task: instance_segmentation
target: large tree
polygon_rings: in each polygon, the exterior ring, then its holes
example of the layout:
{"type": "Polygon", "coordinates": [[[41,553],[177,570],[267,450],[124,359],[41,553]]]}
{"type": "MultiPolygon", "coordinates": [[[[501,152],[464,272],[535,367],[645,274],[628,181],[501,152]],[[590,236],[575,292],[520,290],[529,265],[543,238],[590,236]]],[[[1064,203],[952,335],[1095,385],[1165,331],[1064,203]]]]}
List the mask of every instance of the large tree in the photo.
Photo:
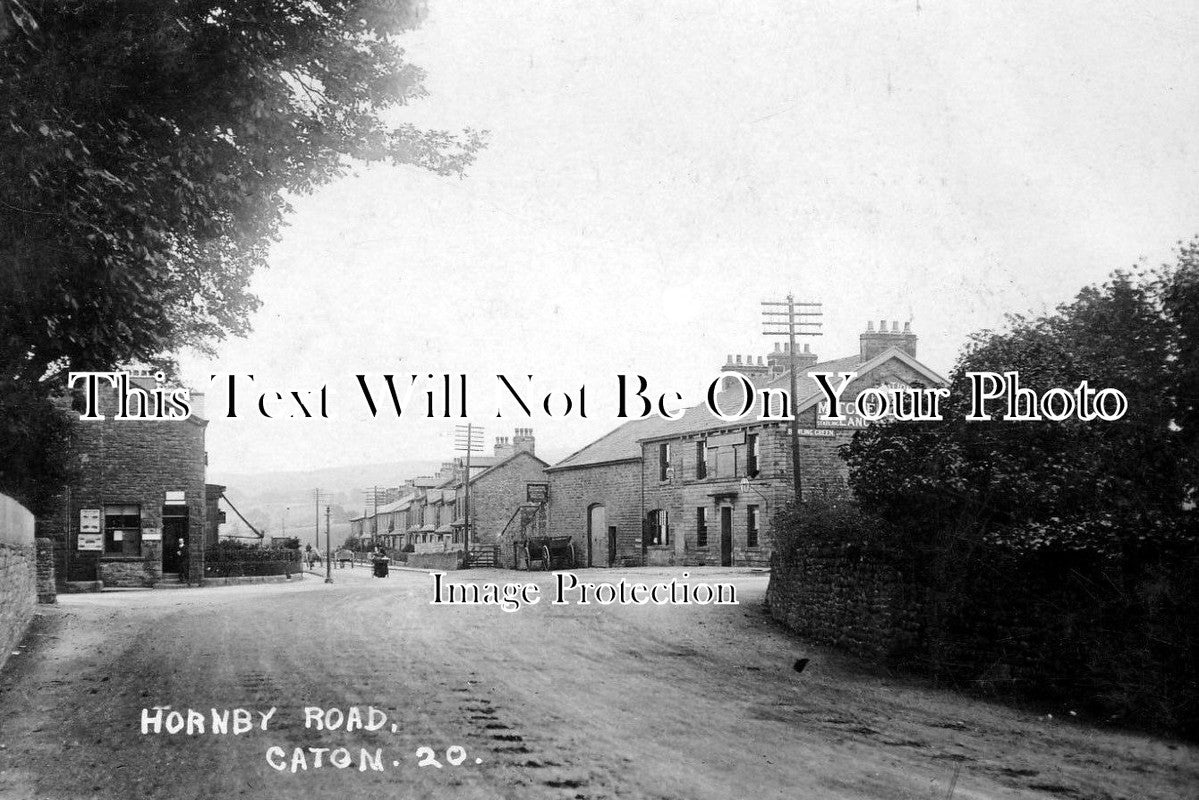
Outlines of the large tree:
{"type": "MultiPolygon", "coordinates": [[[[461,173],[482,143],[476,132],[449,133],[385,124],[381,112],[423,96],[422,71],[407,61],[396,37],[419,20],[418,0],[0,0],[0,278],[0,393],[44,398],[66,370],[106,369],[133,362],[156,363],[183,345],[204,349],[227,335],[243,335],[259,302],[248,291],[249,277],[262,266],[288,212],[287,195],[306,192],[343,174],[356,161],[391,161],[450,175],[461,173]]],[[[30,408],[23,399],[20,419],[0,413],[0,439],[27,434],[30,408]]],[[[0,461],[0,484],[31,465],[0,461]]]]}
{"type": "Polygon", "coordinates": [[[954,368],[944,422],[880,424],[858,434],[848,449],[852,485],[860,502],[913,531],[980,534],[1020,549],[1063,548],[1115,554],[1155,548],[1169,539],[1195,536],[1193,504],[1199,472],[1199,417],[1196,413],[1196,377],[1199,367],[1199,243],[1182,245],[1176,264],[1140,277],[1117,271],[1105,285],[1088,287],[1051,314],[1036,318],[1013,317],[1005,332],[984,331],[974,337],[954,368]],[[1128,412],[1118,421],[971,422],[965,419],[970,402],[967,372],[1018,372],[1021,384],[1039,394],[1055,387],[1070,389],[1085,380],[1093,388],[1114,387],[1128,396],[1128,412]]]}

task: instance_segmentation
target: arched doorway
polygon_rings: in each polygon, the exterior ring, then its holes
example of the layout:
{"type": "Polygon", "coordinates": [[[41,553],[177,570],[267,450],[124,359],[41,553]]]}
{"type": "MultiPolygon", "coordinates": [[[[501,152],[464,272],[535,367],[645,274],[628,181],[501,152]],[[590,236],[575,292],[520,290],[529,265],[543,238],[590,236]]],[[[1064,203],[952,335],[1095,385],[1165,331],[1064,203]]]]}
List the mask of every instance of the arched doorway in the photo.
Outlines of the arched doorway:
{"type": "Polygon", "coordinates": [[[599,504],[594,504],[588,507],[588,566],[597,567],[606,567],[611,566],[608,538],[608,530],[605,505],[599,504]]]}

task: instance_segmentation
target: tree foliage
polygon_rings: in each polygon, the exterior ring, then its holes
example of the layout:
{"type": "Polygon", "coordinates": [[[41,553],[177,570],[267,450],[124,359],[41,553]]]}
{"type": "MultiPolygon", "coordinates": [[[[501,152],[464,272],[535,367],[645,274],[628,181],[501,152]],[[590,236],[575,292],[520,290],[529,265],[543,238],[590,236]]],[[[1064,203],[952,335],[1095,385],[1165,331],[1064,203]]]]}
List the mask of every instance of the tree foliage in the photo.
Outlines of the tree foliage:
{"type": "Polygon", "coordinates": [[[1145,545],[1194,536],[1193,502],[1199,471],[1199,419],[1196,415],[1197,323],[1199,312],[1199,243],[1182,245],[1177,264],[1143,276],[1116,272],[1105,285],[1088,287],[1052,314],[1037,318],[1012,317],[1005,332],[983,331],[972,338],[951,375],[950,396],[943,406],[945,421],[875,426],[859,433],[847,449],[853,487],[860,503],[908,526],[929,531],[970,530],[1019,549],[1060,548],[1124,554],[1145,545]],[[1053,387],[1071,389],[1084,380],[1093,388],[1114,387],[1128,396],[1128,412],[1119,421],[966,422],[970,399],[966,373],[1018,371],[1021,384],[1040,394],[1053,387]]]}
{"type": "MultiPolygon", "coordinates": [[[[161,0],[0,0],[0,329],[0,393],[30,391],[44,396],[66,370],[108,369],[133,362],[160,364],[182,345],[204,349],[226,336],[245,334],[258,301],[247,288],[252,272],[266,265],[267,252],[289,213],[287,198],[343,175],[356,160],[411,164],[446,176],[462,173],[483,141],[473,130],[455,134],[386,124],[383,112],[423,96],[422,71],[407,61],[396,37],[420,18],[419,0],[161,0]]],[[[20,423],[0,418],[0,439],[21,434],[20,423]]]]}

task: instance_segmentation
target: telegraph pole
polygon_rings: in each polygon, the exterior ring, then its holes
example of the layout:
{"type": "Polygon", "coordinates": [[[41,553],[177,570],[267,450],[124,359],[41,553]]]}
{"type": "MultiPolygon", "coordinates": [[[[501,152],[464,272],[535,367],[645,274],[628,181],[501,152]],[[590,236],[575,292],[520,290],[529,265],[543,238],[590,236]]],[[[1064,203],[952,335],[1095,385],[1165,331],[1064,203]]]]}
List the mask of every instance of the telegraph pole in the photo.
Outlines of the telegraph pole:
{"type": "Polygon", "coordinates": [[[370,533],[372,548],[377,544],[378,524],[377,514],[378,506],[378,496],[380,488],[377,484],[370,489],[372,504],[372,513],[371,517],[372,523],[370,533]]]}
{"type": "Polygon", "coordinates": [[[334,583],[331,574],[332,559],[331,552],[331,540],[330,525],[331,507],[327,504],[325,513],[326,529],[326,577],[324,583],[329,584],[334,583]]]}
{"type": "Polygon", "coordinates": [[[797,302],[789,292],[785,302],[762,302],[764,334],[770,336],[788,336],[789,369],[790,381],[789,410],[791,418],[791,449],[795,498],[798,503],[803,503],[799,440],[799,423],[797,411],[797,336],[818,336],[821,332],[804,330],[805,327],[820,328],[820,321],[805,321],[804,317],[822,317],[821,303],[811,302],[797,302]]]}
{"type": "Polygon", "coordinates": [[[314,543],[319,554],[319,540],[320,518],[320,488],[313,489],[315,512],[314,543]]]}
{"type": "Polygon", "coordinates": [[[464,551],[469,557],[471,508],[470,499],[470,480],[471,452],[483,451],[483,429],[474,427],[470,422],[465,425],[458,425],[455,429],[455,451],[465,451],[464,506],[464,518],[463,539],[464,551]]]}

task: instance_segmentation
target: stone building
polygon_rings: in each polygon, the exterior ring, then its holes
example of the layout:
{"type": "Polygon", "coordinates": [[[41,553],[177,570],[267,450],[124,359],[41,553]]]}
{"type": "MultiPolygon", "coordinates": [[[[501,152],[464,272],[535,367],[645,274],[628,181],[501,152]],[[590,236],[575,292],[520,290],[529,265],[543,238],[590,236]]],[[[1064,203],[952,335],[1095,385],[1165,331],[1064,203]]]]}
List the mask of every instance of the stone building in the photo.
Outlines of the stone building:
{"type": "Polygon", "coordinates": [[[642,545],[643,506],[642,501],[643,470],[641,438],[668,431],[669,422],[656,417],[628,422],[545,470],[549,484],[549,535],[573,537],[578,566],[635,566],[647,563],[642,545]]]}
{"type": "MultiPolygon", "coordinates": [[[[54,540],[56,574],[64,581],[102,581],[105,586],[144,587],[167,581],[198,583],[203,579],[209,496],[205,481],[206,464],[205,437],[207,422],[203,415],[202,395],[192,394],[192,415],[185,419],[113,419],[118,400],[116,391],[101,390],[98,397],[102,420],[80,420],[78,413],[71,412],[73,421],[70,454],[78,473],[76,479],[61,491],[56,508],[37,520],[39,535],[54,540]]],[[[146,373],[131,373],[134,385],[152,389],[153,381],[146,373]]]]}
{"type": "MultiPolygon", "coordinates": [[[[769,517],[795,496],[789,422],[766,419],[760,404],[752,413],[733,423],[720,418],[704,405],[689,408],[679,420],[647,419],[629,422],[547,470],[551,481],[551,534],[573,536],[588,566],[631,565],[683,565],[768,566],[772,550],[769,517]]],[[[795,412],[799,418],[799,459],[805,499],[848,493],[847,468],[838,451],[866,421],[852,413],[836,424],[821,420],[825,396],[809,372],[857,372],[858,376],[842,396],[842,407],[851,406],[859,393],[872,386],[944,386],[944,379],[915,360],[917,339],[908,326],[882,323],[877,331],[871,323],[860,337],[858,353],[821,363],[808,347],[795,355],[798,367],[795,412]]],[[[730,356],[722,370],[745,376],[760,399],[762,391],[789,390],[790,353],[782,347],[764,358],[730,356]]],[[[739,381],[729,380],[716,405],[728,416],[745,398],[739,381]]],[[[781,398],[771,408],[781,411],[781,398]]]]}
{"type": "MultiPolygon", "coordinates": [[[[514,543],[533,533],[542,534],[545,530],[545,503],[530,499],[530,484],[548,484],[545,470],[548,464],[529,450],[518,450],[471,479],[470,488],[471,521],[470,534],[470,545],[472,549],[490,546],[496,548],[496,565],[511,569],[516,566],[516,552],[514,543]]],[[[528,444],[531,449],[531,437],[528,444]]]]}
{"type": "MultiPolygon", "coordinates": [[[[439,553],[465,549],[466,465],[464,457],[443,463],[437,475],[409,479],[401,486],[396,501],[366,510],[362,515],[351,518],[351,534],[374,536],[386,548],[422,553],[439,553]]],[[[510,562],[512,537],[527,529],[527,520],[516,514],[518,508],[528,510],[528,484],[546,484],[545,468],[547,463],[535,455],[535,438],[531,428],[517,428],[512,436],[497,437],[492,455],[472,456],[470,465],[471,545],[490,549],[502,544],[500,561],[510,562]]]]}

